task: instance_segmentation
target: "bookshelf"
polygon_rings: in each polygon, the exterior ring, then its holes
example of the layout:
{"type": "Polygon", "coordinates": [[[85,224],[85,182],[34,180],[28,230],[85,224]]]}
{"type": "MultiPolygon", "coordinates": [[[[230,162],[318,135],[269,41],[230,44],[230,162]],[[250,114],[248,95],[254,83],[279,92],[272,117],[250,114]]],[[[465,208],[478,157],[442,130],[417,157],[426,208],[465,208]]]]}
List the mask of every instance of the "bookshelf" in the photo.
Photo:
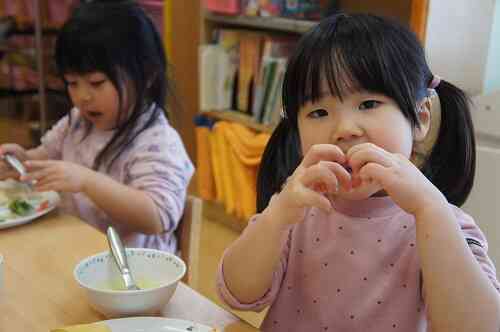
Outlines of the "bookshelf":
{"type": "Polygon", "coordinates": [[[8,112],[6,112],[4,121],[8,121],[8,115],[18,110],[21,104],[23,109],[23,123],[28,123],[32,143],[36,143],[38,139],[48,128],[54,120],[54,115],[61,113],[60,109],[62,104],[66,105],[66,100],[59,84],[54,85],[55,79],[51,72],[50,58],[53,54],[52,43],[59,30],[60,23],[53,22],[49,15],[54,13],[48,8],[62,7],[62,4],[53,4],[48,1],[37,0],[32,2],[19,2],[14,5],[9,5],[4,1],[0,1],[0,11],[3,17],[12,17],[15,23],[0,43],[0,51],[7,57],[21,55],[26,63],[21,64],[7,60],[3,64],[9,72],[3,74],[6,81],[0,90],[0,98],[6,99],[8,112]],[[13,75],[14,66],[18,70],[28,70],[31,74],[23,73],[22,77],[13,75]],[[37,119],[31,119],[31,115],[35,113],[32,106],[36,106],[37,119]],[[26,82],[17,86],[21,80],[26,82]]]}

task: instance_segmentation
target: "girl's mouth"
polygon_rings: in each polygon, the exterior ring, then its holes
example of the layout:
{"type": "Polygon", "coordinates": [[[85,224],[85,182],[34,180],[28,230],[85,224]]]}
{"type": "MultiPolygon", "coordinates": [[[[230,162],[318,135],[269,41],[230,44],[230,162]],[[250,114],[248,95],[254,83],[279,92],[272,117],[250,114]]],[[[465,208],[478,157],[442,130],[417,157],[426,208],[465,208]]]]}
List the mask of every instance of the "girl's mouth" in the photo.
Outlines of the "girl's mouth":
{"type": "Polygon", "coordinates": [[[352,168],[348,165],[342,165],[346,170],[349,174],[352,174],[352,168]]]}
{"type": "Polygon", "coordinates": [[[91,117],[95,118],[103,115],[101,114],[103,113],[97,112],[87,112],[87,114],[91,117]]]}

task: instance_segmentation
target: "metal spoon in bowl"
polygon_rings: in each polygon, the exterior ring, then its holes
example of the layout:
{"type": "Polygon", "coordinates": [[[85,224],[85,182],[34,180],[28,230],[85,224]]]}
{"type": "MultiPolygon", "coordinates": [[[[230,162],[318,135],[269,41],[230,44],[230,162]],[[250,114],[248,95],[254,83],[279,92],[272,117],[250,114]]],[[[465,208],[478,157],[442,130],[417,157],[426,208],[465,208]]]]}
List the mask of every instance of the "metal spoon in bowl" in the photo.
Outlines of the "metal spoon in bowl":
{"type": "Polygon", "coordinates": [[[118,234],[112,226],[109,226],[107,230],[107,235],[108,243],[110,247],[112,255],[119,270],[122,278],[125,284],[126,290],[141,290],[136,284],[133,278],[128,264],[125,250],[118,234]]]}

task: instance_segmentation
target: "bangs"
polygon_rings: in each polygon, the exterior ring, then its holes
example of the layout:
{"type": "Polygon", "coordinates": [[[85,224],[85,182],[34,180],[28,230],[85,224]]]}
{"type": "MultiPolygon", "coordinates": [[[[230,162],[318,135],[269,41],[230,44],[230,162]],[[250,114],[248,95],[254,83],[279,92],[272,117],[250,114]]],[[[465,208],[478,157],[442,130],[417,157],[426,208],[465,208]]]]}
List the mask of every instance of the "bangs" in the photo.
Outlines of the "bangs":
{"type": "Polygon", "coordinates": [[[111,45],[101,42],[104,40],[111,40],[113,39],[105,36],[111,33],[106,29],[95,27],[93,30],[83,26],[77,20],[75,23],[65,26],[58,36],[55,49],[57,70],[61,76],[68,73],[75,73],[84,74],[97,71],[102,72],[111,77],[114,70],[113,63],[116,63],[116,59],[112,61],[112,55],[117,53],[111,50],[117,46],[111,45]]]}
{"type": "MultiPolygon", "coordinates": [[[[369,16],[368,19],[359,20],[358,16],[336,15],[324,21],[303,37],[296,52],[290,59],[283,87],[283,103],[287,116],[296,119],[299,109],[309,102],[315,103],[328,94],[341,100],[347,95],[361,91],[366,91],[382,94],[393,99],[411,122],[416,123],[417,119],[415,113],[416,101],[425,96],[426,90],[423,85],[423,76],[408,69],[415,56],[410,56],[411,52],[415,52],[419,50],[406,50],[396,46],[391,40],[400,40],[405,37],[378,18],[369,16]],[[417,87],[409,83],[422,81],[417,87]]],[[[414,68],[420,68],[416,63],[414,68]]]]}

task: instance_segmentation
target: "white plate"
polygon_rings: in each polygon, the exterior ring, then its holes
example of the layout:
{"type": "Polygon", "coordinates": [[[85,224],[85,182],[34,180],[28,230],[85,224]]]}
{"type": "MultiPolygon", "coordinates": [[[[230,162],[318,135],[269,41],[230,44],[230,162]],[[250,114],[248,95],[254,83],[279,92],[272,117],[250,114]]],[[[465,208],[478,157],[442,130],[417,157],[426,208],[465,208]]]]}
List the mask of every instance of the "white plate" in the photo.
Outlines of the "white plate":
{"type": "MultiPolygon", "coordinates": [[[[37,218],[46,214],[54,209],[59,204],[60,200],[60,196],[55,192],[51,191],[49,192],[42,192],[37,194],[42,195],[42,199],[39,204],[34,206],[34,211],[36,211],[31,214],[26,216],[20,216],[12,218],[9,218],[4,221],[0,221],[0,229],[12,227],[31,222],[37,218]],[[45,201],[46,199],[49,203],[47,208],[40,211],[37,211],[41,203],[45,201]]],[[[9,180],[5,181],[0,181],[0,189],[12,186],[17,185],[15,181],[9,180]]],[[[0,205],[0,210],[4,211],[9,208],[4,205],[0,205]]]]}
{"type": "Polygon", "coordinates": [[[207,326],[184,320],[173,319],[158,317],[128,317],[130,318],[125,318],[103,321],[111,330],[113,332],[211,332],[215,330],[207,326]]]}

